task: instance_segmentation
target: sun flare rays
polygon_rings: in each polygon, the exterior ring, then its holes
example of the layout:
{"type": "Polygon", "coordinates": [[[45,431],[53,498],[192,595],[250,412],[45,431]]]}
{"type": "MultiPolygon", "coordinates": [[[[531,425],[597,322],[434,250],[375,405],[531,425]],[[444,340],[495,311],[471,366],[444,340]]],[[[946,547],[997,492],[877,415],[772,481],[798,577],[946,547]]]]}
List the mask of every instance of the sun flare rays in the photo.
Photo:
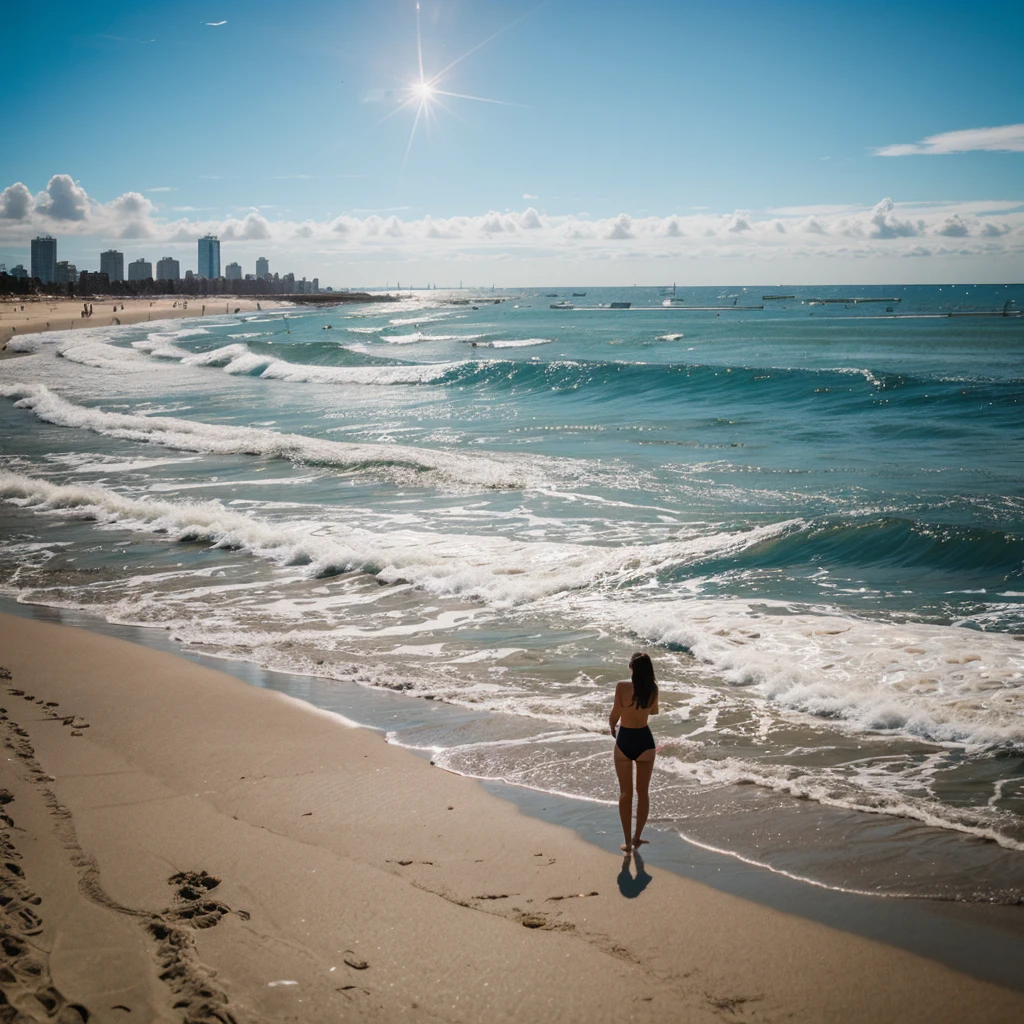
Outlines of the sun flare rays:
{"type": "Polygon", "coordinates": [[[403,169],[408,159],[421,123],[426,128],[436,118],[438,108],[466,123],[465,119],[443,102],[440,97],[497,105],[520,107],[525,105],[513,102],[447,90],[440,87],[446,75],[467,58],[478,51],[521,20],[520,18],[489,36],[446,65],[442,70],[431,76],[427,75],[425,71],[420,15],[420,4],[416,2],[416,35],[418,70],[418,78],[406,82],[400,94],[398,105],[381,119],[380,124],[403,111],[414,110],[414,116],[402,163],[403,169]]]}

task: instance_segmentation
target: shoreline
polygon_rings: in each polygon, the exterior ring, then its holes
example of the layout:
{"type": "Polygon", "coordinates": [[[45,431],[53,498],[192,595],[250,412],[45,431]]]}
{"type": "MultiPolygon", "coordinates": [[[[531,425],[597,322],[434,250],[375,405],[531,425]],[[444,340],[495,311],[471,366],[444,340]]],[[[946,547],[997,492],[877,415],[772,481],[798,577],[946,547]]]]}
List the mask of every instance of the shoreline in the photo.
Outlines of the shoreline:
{"type": "Polygon", "coordinates": [[[107,326],[136,324],[141,322],[221,315],[221,304],[224,313],[268,311],[294,308],[293,302],[229,296],[216,296],[199,299],[188,296],[128,299],[110,296],[91,300],[94,315],[85,319],[80,316],[84,300],[77,299],[39,297],[23,302],[6,297],[0,301],[0,357],[23,354],[9,350],[8,344],[14,338],[29,334],[107,326]]]}
{"type": "MultiPolygon", "coordinates": [[[[224,907],[212,928],[186,934],[198,964],[217,970],[227,1004],[238,1019],[277,1019],[288,1006],[310,1018],[360,998],[366,1019],[507,1019],[562,1006],[552,1019],[677,1019],[683,1006],[693,1019],[766,1019],[786,1011],[799,1020],[984,1020],[1024,1010],[1024,994],[991,985],[892,947],[753,903],[652,865],[661,853],[662,833],[640,879],[621,873],[621,857],[539,817],[523,817],[507,799],[495,800],[490,786],[434,769],[422,758],[386,743],[369,728],[344,729],[341,717],[194,664],[196,656],[171,655],[80,629],[34,622],[34,614],[62,615],[44,606],[21,606],[25,613],[0,617],[8,689],[30,688],[32,716],[22,716],[21,697],[4,693],[4,704],[32,749],[37,775],[69,812],[84,856],[95,858],[102,889],[120,905],[159,915],[168,901],[167,864],[224,878],[210,896],[224,907]],[[400,961],[372,962],[366,974],[339,961],[334,924],[351,920],[354,907],[365,926],[404,950],[400,961]],[[260,877],[279,853],[290,863],[284,878],[260,877]],[[575,983],[567,984],[560,962],[572,958],[575,983]],[[436,947],[448,954],[442,968],[429,950],[436,947]],[[47,717],[46,701],[58,702],[57,719],[47,717]],[[393,934],[396,929],[419,936],[419,944],[393,934]],[[270,970],[264,945],[277,951],[270,970]]],[[[19,826],[32,783],[3,808],[19,826]]],[[[61,992],[85,983],[65,956],[61,992]]],[[[38,863],[20,850],[25,881],[36,883],[38,863]]],[[[134,996],[159,990],[129,971],[134,996]]],[[[522,792],[518,804],[551,803],[545,795],[522,792]]]]}
{"type": "MultiPolygon", "coordinates": [[[[987,980],[1024,988],[1024,980],[1015,967],[1009,971],[969,950],[951,949],[933,941],[927,929],[945,927],[934,918],[951,912],[978,928],[998,927],[1013,935],[1020,959],[1024,960],[1024,912],[1016,903],[980,897],[960,899],[927,894],[872,892],[778,867],[687,834],[655,815],[648,827],[661,835],[654,862],[683,876],[799,916],[871,938],[879,938],[987,980]],[[672,845],[672,852],[663,857],[661,839],[672,845]]],[[[340,713],[359,727],[387,734],[389,744],[430,760],[433,748],[405,745],[398,736],[430,726],[450,730],[473,719],[489,720],[489,714],[431,698],[424,699],[387,688],[356,684],[342,678],[311,675],[303,669],[271,668],[223,654],[191,649],[179,637],[154,626],[109,621],[94,612],[32,602],[19,603],[10,595],[0,595],[0,613],[81,628],[179,657],[263,689],[272,689],[324,711],[340,713]]],[[[613,792],[604,800],[467,774],[495,795],[546,821],[563,824],[599,848],[613,849],[619,841],[613,792]]]]}

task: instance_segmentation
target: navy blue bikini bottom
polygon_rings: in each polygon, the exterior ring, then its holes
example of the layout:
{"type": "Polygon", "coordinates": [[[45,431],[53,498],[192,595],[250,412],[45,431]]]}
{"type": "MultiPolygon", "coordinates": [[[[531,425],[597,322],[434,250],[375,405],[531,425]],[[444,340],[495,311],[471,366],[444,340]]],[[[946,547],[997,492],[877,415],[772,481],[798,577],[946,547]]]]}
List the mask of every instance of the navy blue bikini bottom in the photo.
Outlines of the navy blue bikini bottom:
{"type": "Polygon", "coordinates": [[[616,738],[616,744],[626,757],[635,761],[639,755],[656,747],[652,732],[648,726],[640,728],[628,728],[619,726],[616,738]]]}

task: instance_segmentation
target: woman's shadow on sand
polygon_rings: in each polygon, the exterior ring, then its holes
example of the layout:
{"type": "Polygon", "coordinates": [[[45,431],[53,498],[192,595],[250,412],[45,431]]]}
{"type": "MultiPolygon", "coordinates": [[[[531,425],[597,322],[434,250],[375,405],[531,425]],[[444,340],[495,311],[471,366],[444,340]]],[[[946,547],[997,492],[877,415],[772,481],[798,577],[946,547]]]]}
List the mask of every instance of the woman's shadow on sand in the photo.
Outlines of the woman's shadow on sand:
{"type": "Polygon", "coordinates": [[[638,852],[633,851],[632,856],[628,855],[623,859],[622,866],[617,878],[618,886],[621,894],[628,899],[633,899],[639,896],[653,879],[647,872],[642,859],[638,852]],[[630,861],[634,862],[636,872],[634,876],[630,871],[630,861]]]}

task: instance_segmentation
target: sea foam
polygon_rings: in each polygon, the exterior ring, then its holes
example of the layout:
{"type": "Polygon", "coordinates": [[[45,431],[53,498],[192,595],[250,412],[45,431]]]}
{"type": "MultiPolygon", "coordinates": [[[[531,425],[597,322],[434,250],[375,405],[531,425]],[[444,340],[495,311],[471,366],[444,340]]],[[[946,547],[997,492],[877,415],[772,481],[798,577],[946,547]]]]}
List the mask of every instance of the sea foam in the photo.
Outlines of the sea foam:
{"type": "MultiPolygon", "coordinates": [[[[168,448],[187,451],[262,455],[372,474],[384,479],[443,486],[495,488],[521,488],[531,482],[538,485],[555,474],[556,467],[568,468],[554,460],[501,454],[472,454],[399,445],[347,443],[251,427],[211,424],[179,418],[112,413],[66,401],[42,384],[13,384],[0,388],[2,395],[16,399],[17,408],[32,409],[39,418],[56,425],[85,429],[113,437],[160,444],[168,448]]],[[[407,369],[403,367],[356,367],[347,369],[368,371],[363,376],[407,369]]],[[[327,374],[347,368],[323,368],[327,374]]],[[[310,366],[309,380],[318,368],[310,366]]]]}

